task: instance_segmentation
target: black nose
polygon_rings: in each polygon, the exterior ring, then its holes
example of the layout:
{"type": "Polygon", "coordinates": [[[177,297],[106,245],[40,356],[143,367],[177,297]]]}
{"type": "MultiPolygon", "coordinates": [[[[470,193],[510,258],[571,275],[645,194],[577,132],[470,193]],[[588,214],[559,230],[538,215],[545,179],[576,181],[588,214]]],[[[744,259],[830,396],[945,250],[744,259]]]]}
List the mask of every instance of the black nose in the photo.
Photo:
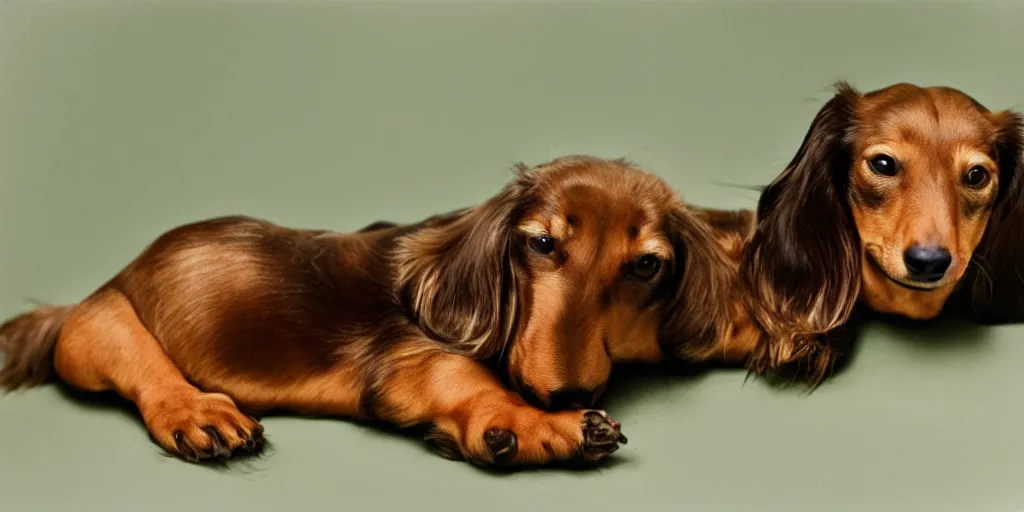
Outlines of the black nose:
{"type": "Polygon", "coordinates": [[[940,280],[945,274],[952,262],[952,257],[949,251],[941,247],[928,247],[913,245],[904,252],[904,261],[909,272],[910,279],[920,282],[934,282],[940,280]]]}
{"type": "Polygon", "coordinates": [[[591,406],[595,399],[596,391],[577,388],[570,388],[555,391],[550,394],[550,407],[555,410],[580,409],[591,406]]]}

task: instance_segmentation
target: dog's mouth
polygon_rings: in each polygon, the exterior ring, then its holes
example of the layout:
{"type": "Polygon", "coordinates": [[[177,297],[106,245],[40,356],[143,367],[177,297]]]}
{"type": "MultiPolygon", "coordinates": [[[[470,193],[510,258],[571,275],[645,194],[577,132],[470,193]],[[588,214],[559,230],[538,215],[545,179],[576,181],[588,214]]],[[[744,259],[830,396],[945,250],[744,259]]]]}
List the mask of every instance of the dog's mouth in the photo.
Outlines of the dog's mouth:
{"type": "Polygon", "coordinates": [[[896,277],[886,270],[875,255],[874,251],[870,250],[865,251],[870,265],[890,281],[899,286],[913,291],[926,292],[933,291],[941,287],[945,284],[945,279],[941,279],[933,282],[916,282],[896,277]]]}

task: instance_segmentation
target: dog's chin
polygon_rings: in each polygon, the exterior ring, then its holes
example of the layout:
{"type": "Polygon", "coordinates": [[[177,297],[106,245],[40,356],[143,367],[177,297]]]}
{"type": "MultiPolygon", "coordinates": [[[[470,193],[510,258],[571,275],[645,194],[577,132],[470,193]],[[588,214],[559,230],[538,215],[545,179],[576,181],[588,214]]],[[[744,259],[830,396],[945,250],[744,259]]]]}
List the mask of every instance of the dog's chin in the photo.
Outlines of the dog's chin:
{"type": "Polygon", "coordinates": [[[942,288],[948,284],[949,280],[946,276],[939,280],[932,282],[923,282],[913,281],[903,278],[899,278],[895,276],[885,268],[871,252],[867,250],[867,256],[871,267],[888,280],[898,286],[908,290],[919,292],[930,292],[942,288]]]}

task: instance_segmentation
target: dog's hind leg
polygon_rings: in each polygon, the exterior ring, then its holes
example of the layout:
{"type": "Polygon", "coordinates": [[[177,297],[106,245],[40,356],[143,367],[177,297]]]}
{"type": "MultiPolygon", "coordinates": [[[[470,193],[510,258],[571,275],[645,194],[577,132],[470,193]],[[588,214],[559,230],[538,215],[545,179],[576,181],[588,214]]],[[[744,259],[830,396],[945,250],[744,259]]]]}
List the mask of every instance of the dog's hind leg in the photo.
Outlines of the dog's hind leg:
{"type": "Polygon", "coordinates": [[[54,364],[57,374],[68,384],[86,391],[115,391],[136,405],[153,439],[167,451],[188,460],[195,461],[227,457],[231,454],[258,450],[262,445],[262,428],[257,421],[241,412],[229,396],[217,393],[204,393],[190,383],[166,354],[158,341],[143,325],[127,297],[114,288],[104,288],[76,307],[63,326],[54,351],[54,364]]]}

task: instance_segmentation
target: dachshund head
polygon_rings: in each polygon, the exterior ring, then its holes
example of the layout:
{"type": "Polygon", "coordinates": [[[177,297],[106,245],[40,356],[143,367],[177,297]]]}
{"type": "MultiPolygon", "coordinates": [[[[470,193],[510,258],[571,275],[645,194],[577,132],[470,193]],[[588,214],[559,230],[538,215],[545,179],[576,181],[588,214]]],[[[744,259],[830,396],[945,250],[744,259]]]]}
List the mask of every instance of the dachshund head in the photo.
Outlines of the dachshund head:
{"type": "Polygon", "coordinates": [[[686,210],[663,181],[624,162],[583,156],[563,157],[533,168],[518,166],[516,178],[491,200],[441,221],[404,239],[400,266],[405,302],[424,332],[474,357],[499,359],[511,384],[539,404],[550,408],[580,407],[592,404],[604,389],[614,360],[660,360],[666,347],[681,339],[713,339],[728,319],[721,267],[723,259],[705,227],[686,210]]]}
{"type": "MultiPolygon", "coordinates": [[[[841,83],[835,96],[818,112],[799,150],[783,173],[765,189],[758,205],[758,225],[745,256],[745,276],[761,304],[759,318],[769,331],[786,330],[797,333],[824,333],[845,323],[858,299],[876,311],[918,319],[935,318],[951,294],[966,282],[993,276],[993,270],[1008,275],[1006,250],[998,255],[1001,235],[993,232],[994,219],[1015,218],[1014,232],[1021,231],[1021,116],[1011,111],[991,112],[961,91],[944,87],[922,88],[904,83],[863,94],[841,83]],[[965,280],[970,267],[978,267],[978,275],[965,280]],[[1001,267],[986,271],[987,259],[1001,267]]],[[[979,288],[977,300],[986,295],[979,288]]]]}

